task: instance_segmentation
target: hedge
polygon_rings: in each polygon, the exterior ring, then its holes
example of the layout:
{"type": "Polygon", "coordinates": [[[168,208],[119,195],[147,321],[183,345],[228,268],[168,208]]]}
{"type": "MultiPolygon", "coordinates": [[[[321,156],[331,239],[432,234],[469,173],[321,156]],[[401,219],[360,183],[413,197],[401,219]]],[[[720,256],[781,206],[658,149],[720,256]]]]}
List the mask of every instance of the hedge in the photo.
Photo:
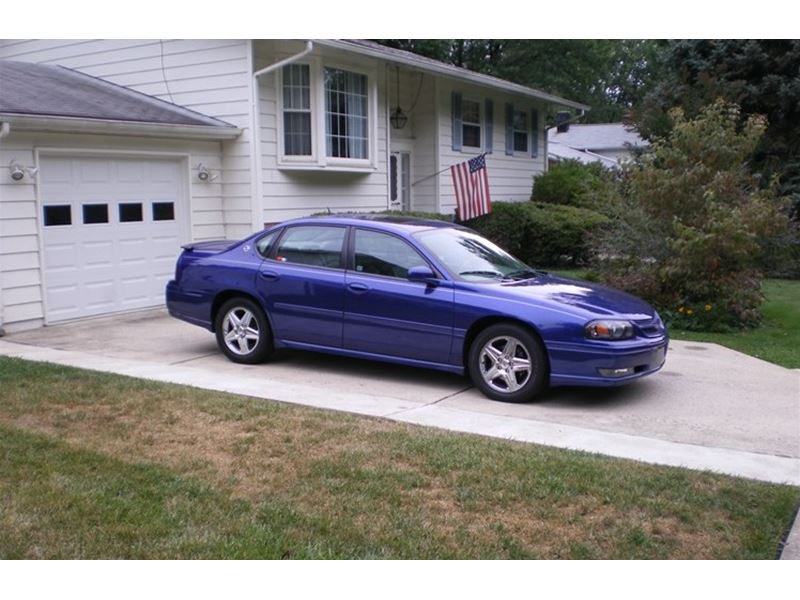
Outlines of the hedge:
{"type": "Polygon", "coordinates": [[[535,202],[494,202],[492,213],[464,223],[533,267],[547,267],[584,264],[588,261],[590,254],[588,239],[589,232],[606,224],[609,218],[592,210],[570,206],[535,202]]]}
{"type": "MultiPolygon", "coordinates": [[[[572,266],[585,264],[589,257],[588,232],[608,222],[608,217],[591,210],[569,206],[526,201],[522,202],[494,202],[492,213],[463,223],[494,242],[529,265],[536,267],[572,266]]],[[[449,221],[453,220],[453,215],[415,211],[381,211],[380,214],[449,221]]]]}

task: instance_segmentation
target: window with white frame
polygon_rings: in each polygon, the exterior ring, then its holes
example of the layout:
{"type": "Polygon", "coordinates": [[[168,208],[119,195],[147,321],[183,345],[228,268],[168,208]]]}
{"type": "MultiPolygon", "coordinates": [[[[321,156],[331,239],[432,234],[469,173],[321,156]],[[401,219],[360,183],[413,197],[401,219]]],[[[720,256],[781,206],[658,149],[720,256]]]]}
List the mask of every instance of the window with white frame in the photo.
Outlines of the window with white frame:
{"type": "Polygon", "coordinates": [[[369,113],[368,108],[369,100],[367,76],[339,69],[325,67],[324,72],[326,156],[337,158],[368,159],[369,153],[369,113]]]}
{"type": "Polygon", "coordinates": [[[464,147],[481,148],[481,105],[480,101],[468,99],[463,99],[462,104],[462,142],[464,147]]]}
{"type": "Polygon", "coordinates": [[[312,125],[310,67],[304,64],[294,64],[284,67],[282,84],[283,102],[283,122],[284,154],[288,156],[312,156],[312,125]]]}
{"type": "Polygon", "coordinates": [[[519,110],[514,110],[513,113],[512,123],[513,135],[513,150],[516,152],[527,152],[528,150],[529,129],[528,122],[528,115],[525,111],[519,110]]]}

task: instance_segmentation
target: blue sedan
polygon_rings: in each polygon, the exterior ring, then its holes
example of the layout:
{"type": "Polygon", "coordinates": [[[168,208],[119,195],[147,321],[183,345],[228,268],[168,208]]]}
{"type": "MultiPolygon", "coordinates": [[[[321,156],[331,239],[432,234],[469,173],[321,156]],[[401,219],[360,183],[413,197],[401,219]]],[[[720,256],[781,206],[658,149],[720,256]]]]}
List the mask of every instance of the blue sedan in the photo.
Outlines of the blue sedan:
{"type": "Polygon", "coordinates": [[[468,376],[488,398],[509,402],[526,402],[551,385],[620,385],[658,371],[664,363],[669,338],[659,315],[644,301],[617,290],[532,269],[474,231],[452,223],[382,216],[334,216],[304,218],[282,223],[237,242],[203,242],[187,245],[178,260],[175,277],[166,288],[167,307],[172,316],[214,331],[220,350],[232,361],[250,364],[266,361],[276,348],[294,348],[436,369],[468,376]]]}

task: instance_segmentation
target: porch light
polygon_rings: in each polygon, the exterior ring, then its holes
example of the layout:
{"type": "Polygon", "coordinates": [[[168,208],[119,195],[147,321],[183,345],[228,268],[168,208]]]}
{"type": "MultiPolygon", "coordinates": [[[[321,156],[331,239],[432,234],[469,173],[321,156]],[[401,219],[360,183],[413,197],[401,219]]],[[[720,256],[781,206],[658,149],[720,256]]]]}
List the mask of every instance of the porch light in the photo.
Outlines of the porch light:
{"type": "Polygon", "coordinates": [[[408,118],[399,106],[391,113],[390,118],[390,122],[394,130],[395,129],[400,129],[404,128],[408,120],[408,118]]]}
{"type": "Polygon", "coordinates": [[[396,69],[396,107],[390,116],[390,122],[393,129],[400,129],[404,128],[408,120],[408,116],[403,111],[400,106],[399,91],[400,93],[399,84],[399,65],[396,69]]]}

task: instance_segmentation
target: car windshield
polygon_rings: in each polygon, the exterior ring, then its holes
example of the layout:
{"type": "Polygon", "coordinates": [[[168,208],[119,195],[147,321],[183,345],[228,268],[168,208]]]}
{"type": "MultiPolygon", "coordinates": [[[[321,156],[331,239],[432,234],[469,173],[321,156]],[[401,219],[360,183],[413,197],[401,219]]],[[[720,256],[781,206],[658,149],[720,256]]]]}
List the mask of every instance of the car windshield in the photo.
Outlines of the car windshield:
{"type": "Polygon", "coordinates": [[[414,234],[418,241],[443,263],[450,273],[462,280],[475,282],[510,279],[525,279],[537,276],[535,271],[485,238],[468,231],[448,228],[442,228],[423,231],[414,234]]]}

